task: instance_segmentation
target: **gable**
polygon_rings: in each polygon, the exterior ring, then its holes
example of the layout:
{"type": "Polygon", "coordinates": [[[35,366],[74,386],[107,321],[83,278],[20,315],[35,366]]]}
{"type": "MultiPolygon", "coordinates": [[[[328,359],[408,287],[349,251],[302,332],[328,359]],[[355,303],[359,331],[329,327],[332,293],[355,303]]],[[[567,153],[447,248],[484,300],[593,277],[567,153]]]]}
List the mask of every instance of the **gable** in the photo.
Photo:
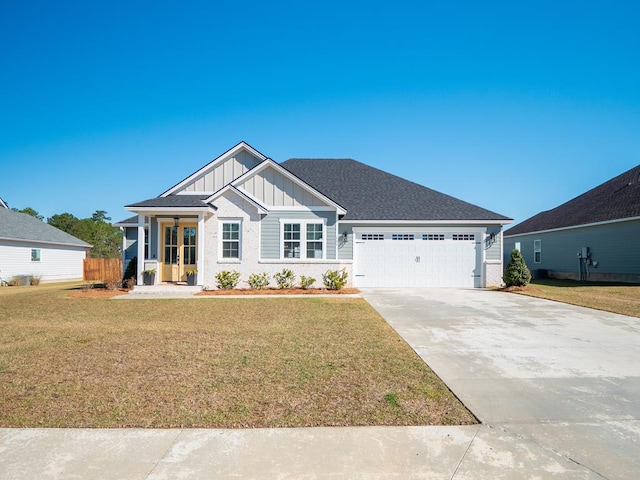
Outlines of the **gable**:
{"type": "Polygon", "coordinates": [[[264,161],[266,157],[242,141],[237,145],[179,183],[161,195],[163,197],[170,195],[192,194],[210,195],[221,189],[235,180],[264,161]]]}
{"type": "Polygon", "coordinates": [[[274,165],[269,165],[245,179],[241,179],[237,182],[236,187],[245,192],[265,205],[275,207],[291,208],[304,207],[323,207],[332,206],[328,202],[312,192],[312,190],[299,180],[278,170],[274,165]]]}

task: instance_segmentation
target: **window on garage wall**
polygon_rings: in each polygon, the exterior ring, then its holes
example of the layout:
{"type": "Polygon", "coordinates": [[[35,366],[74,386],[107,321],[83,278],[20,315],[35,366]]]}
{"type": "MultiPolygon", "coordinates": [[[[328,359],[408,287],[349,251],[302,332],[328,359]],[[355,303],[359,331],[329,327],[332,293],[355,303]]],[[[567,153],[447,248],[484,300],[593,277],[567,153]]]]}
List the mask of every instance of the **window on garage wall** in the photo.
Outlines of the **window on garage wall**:
{"type": "Polygon", "coordinates": [[[392,240],[413,240],[415,239],[415,235],[413,234],[392,234],[392,240]]]}
{"type": "Polygon", "coordinates": [[[443,234],[423,234],[422,237],[423,240],[432,241],[444,241],[445,239],[445,235],[443,234]]]}
{"type": "Polygon", "coordinates": [[[534,263],[541,263],[541,240],[534,240],[534,263]]]}

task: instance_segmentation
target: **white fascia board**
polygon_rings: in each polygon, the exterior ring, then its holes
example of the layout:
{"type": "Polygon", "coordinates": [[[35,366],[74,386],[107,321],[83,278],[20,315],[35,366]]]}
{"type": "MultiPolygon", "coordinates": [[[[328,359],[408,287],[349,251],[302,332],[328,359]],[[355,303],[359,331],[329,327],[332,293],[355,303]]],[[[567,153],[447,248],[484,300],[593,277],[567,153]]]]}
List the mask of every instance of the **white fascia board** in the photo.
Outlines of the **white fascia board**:
{"type": "Polygon", "coordinates": [[[223,161],[242,150],[245,150],[261,160],[265,160],[267,157],[256,150],[243,141],[241,142],[213,160],[200,169],[189,176],[160,195],[160,197],[165,197],[182,188],[186,184],[201,175],[215,165],[215,164],[223,161]]]}
{"type": "Polygon", "coordinates": [[[346,224],[355,224],[353,225],[361,224],[384,225],[396,225],[400,226],[409,224],[416,225],[477,225],[481,226],[496,225],[504,225],[511,222],[509,221],[487,220],[357,220],[341,219],[339,223],[346,224]]]}
{"type": "Polygon", "coordinates": [[[618,219],[599,222],[589,223],[591,224],[576,225],[551,229],[527,232],[518,234],[504,235],[504,238],[513,238],[517,237],[541,234],[546,233],[556,232],[579,229],[613,224],[626,222],[631,221],[636,221],[640,220],[640,217],[627,217],[629,218],[618,219]]]}
{"type": "Polygon", "coordinates": [[[260,214],[269,214],[269,208],[257,199],[246,192],[230,184],[219,190],[218,191],[203,201],[207,203],[213,203],[214,200],[222,195],[227,192],[230,191],[254,204],[260,214]]]}
{"type": "Polygon", "coordinates": [[[210,207],[193,207],[189,208],[179,207],[146,207],[142,208],[132,207],[125,207],[125,209],[143,216],[154,216],[161,215],[164,213],[172,215],[179,214],[189,215],[200,212],[208,212],[215,213],[214,209],[210,207]]]}
{"type": "Polygon", "coordinates": [[[258,173],[270,166],[274,168],[276,171],[295,183],[299,186],[333,207],[337,210],[339,215],[344,215],[348,212],[344,208],[331,199],[315,189],[311,186],[290,172],[273,160],[268,158],[263,162],[231,182],[232,185],[237,186],[258,173]]]}

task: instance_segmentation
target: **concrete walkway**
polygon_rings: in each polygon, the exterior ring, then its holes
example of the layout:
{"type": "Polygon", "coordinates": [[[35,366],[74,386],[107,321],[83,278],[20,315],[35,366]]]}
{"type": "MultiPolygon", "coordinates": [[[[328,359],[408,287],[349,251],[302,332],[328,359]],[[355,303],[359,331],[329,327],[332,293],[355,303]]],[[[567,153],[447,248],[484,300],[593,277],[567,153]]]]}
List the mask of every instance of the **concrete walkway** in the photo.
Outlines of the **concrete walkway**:
{"type": "MultiPolygon", "coordinates": [[[[487,463],[496,466],[495,476],[478,478],[536,478],[534,473],[540,466],[535,450],[557,454],[571,463],[586,478],[629,479],[640,478],[640,319],[511,294],[479,290],[430,289],[414,290],[370,290],[362,292],[364,296],[482,422],[486,428],[478,433],[486,443],[487,463]],[[501,436],[509,441],[499,442],[501,436]],[[508,439],[516,439],[512,445],[508,439]]],[[[483,449],[477,439],[472,444],[470,453],[483,449]]],[[[458,471],[464,470],[470,459],[468,454],[458,471]]]]}
{"type": "Polygon", "coordinates": [[[265,479],[522,479],[640,479],[640,361],[640,320],[503,293],[474,290],[402,290],[367,290],[362,293],[480,419],[484,425],[457,427],[370,427],[231,430],[57,429],[0,429],[0,479],[211,479],[216,478],[265,479]]]}

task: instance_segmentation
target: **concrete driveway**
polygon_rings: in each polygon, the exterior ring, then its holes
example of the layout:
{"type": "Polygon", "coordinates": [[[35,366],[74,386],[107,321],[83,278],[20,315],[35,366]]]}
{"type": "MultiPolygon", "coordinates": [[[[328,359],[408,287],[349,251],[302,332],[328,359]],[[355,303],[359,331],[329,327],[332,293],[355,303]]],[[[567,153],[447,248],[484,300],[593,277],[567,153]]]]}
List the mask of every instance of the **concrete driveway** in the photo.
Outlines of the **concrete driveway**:
{"type": "Polygon", "coordinates": [[[640,479],[640,319],[495,291],[451,289],[365,289],[362,295],[413,348],[465,404],[484,423],[484,441],[473,443],[456,476],[465,477],[465,461],[481,461],[484,454],[492,466],[500,466],[494,478],[520,478],[531,478],[527,465],[539,464],[533,459],[540,450],[559,454],[580,469],[574,470],[572,478],[640,479]]]}

